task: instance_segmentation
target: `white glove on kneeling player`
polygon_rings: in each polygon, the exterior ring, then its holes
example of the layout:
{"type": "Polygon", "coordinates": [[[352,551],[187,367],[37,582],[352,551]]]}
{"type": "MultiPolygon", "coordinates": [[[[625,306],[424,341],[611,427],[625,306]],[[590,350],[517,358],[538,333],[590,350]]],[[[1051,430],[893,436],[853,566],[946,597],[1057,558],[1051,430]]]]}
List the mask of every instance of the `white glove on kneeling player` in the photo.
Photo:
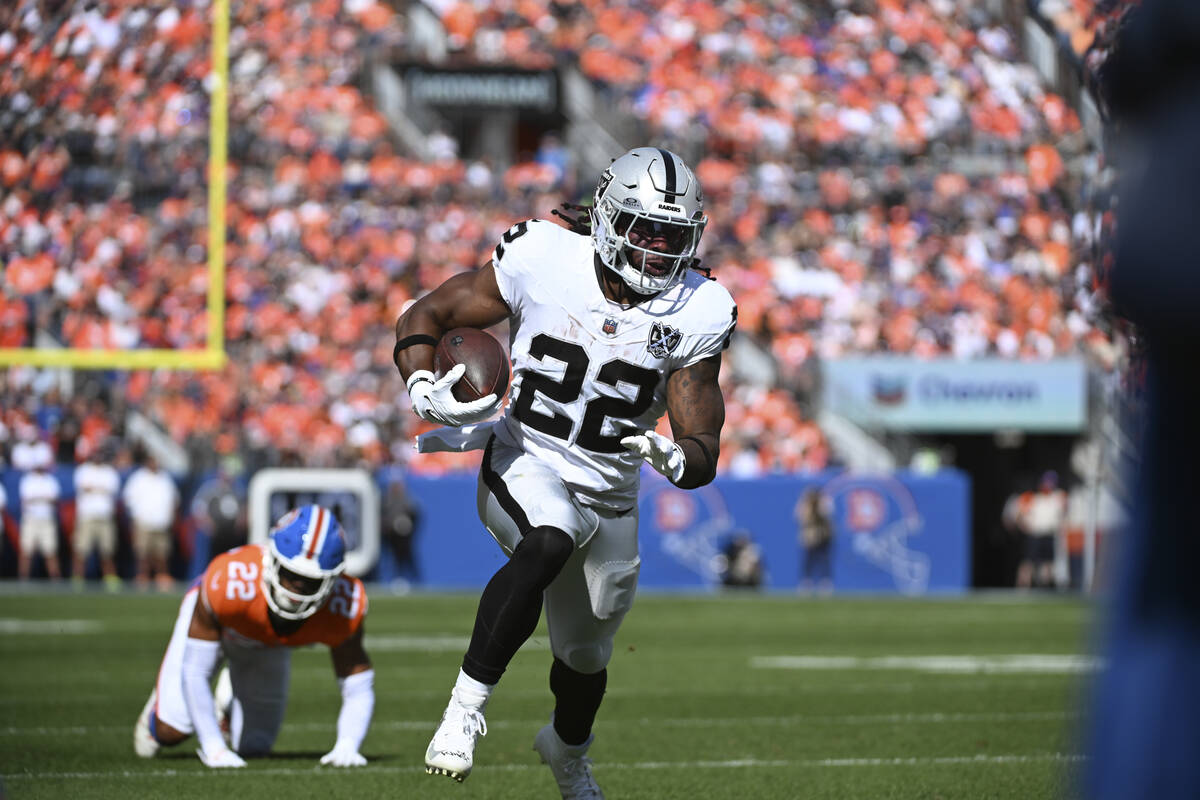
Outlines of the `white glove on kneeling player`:
{"type": "Polygon", "coordinates": [[[500,400],[494,393],[464,404],[452,395],[452,388],[467,370],[465,364],[456,364],[440,380],[427,370],[418,370],[409,377],[407,384],[413,411],[424,420],[447,426],[456,427],[485,420],[494,413],[500,400]]]}
{"type": "Polygon", "coordinates": [[[236,753],[226,748],[222,747],[211,752],[198,748],[197,753],[201,761],[207,766],[211,768],[242,768],[247,766],[245,761],[236,753]]]}
{"type": "Polygon", "coordinates": [[[350,743],[337,742],[331,751],[320,759],[320,764],[338,767],[355,767],[368,765],[367,759],[359,753],[356,747],[350,743]]]}
{"type": "Polygon", "coordinates": [[[675,483],[682,477],[685,465],[685,458],[682,451],[677,444],[668,438],[651,430],[643,433],[623,437],[620,442],[626,449],[641,456],[657,471],[675,483]]]}

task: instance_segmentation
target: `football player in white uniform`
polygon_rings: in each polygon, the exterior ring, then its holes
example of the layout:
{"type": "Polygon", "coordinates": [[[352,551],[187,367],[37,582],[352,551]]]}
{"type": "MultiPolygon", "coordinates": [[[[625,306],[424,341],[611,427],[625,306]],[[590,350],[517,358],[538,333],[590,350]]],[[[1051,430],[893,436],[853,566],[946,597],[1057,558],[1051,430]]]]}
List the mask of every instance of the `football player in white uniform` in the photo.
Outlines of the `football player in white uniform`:
{"type": "Polygon", "coordinates": [[[700,184],[683,160],[667,150],[645,147],[623,154],[604,172],[595,191],[589,226],[575,219],[571,230],[544,220],[522,221],[504,234],[488,265],[453,277],[413,304],[398,320],[395,358],[418,416],[448,426],[420,437],[419,451],[485,449],[477,498],[481,521],[510,558],[483,590],[471,640],[448,706],[425,755],[426,771],[462,780],[471,772],[476,738],[486,733],[484,707],[512,657],[536,628],[544,599],[553,655],[549,681],[556,701],[552,721],[535,736],[534,747],[552,770],[564,798],[602,798],[586,759],[616,631],[633,601],[640,562],[637,545],[639,467],[644,460],[682,489],[700,487],[714,478],[725,408],[718,381],[721,357],[736,324],[736,306],[726,290],[693,268],[706,221],[700,184]],[[440,379],[432,373],[434,345],[446,331],[461,326],[485,328],[508,318],[513,375],[511,400],[498,422],[481,424],[498,409],[495,395],[463,404],[450,394],[463,369],[456,366],[440,379]],[[653,430],[665,410],[670,419],[673,441],[653,430]]]}

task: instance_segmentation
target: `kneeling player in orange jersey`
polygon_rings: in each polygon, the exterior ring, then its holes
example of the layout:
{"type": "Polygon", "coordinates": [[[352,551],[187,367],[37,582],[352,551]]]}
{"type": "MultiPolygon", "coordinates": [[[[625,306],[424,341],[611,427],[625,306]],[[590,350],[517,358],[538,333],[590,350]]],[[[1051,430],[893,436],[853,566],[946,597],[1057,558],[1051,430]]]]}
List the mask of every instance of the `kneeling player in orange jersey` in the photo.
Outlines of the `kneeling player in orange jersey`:
{"type": "Polygon", "coordinates": [[[345,543],[340,524],[328,509],[310,505],[289,512],[275,524],[268,544],[244,546],[218,556],[185,595],[152,693],[135,726],[134,747],[139,757],[153,757],[161,746],[177,745],[194,732],[199,742],[198,757],[209,767],[244,767],[243,756],[265,755],[275,743],[284,715],[292,647],[321,643],[329,646],[342,697],[335,746],[319,763],[344,767],[366,765],[359,749],[368,729],[374,707],[373,670],[363,646],[363,625],[368,605],[362,581],[343,575],[345,543]],[[228,745],[221,729],[210,681],[221,658],[227,660],[233,695],[228,711],[228,745]]]}

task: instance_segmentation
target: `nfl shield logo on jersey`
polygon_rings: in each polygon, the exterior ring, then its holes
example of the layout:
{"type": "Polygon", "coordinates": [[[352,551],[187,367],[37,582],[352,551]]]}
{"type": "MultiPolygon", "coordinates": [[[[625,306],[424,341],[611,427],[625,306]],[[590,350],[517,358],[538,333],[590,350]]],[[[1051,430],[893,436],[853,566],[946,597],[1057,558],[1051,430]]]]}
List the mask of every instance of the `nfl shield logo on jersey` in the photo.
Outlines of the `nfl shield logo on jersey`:
{"type": "Polygon", "coordinates": [[[650,354],[658,358],[666,358],[679,344],[682,338],[681,332],[675,327],[656,322],[651,327],[647,344],[647,348],[650,354]]]}
{"type": "Polygon", "coordinates": [[[616,319],[610,318],[605,318],[602,327],[603,333],[610,336],[615,335],[618,323],[616,319]]]}

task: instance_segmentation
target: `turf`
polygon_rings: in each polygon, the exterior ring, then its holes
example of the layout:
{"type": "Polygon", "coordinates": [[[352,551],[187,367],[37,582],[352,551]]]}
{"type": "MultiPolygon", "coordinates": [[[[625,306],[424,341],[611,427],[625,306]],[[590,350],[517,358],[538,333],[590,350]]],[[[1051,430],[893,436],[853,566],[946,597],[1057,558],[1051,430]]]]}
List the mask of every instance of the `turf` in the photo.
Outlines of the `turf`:
{"type": "MultiPolygon", "coordinates": [[[[986,662],[939,673],[890,657],[1068,655],[1085,652],[1091,612],[1087,604],[1055,598],[885,599],[641,595],[618,639],[592,753],[598,779],[610,798],[1043,798],[1066,794],[1078,762],[1078,700],[1088,673],[989,669],[986,662]],[[783,656],[856,657],[785,668],[763,660],[783,656]]],[[[377,672],[375,721],[364,747],[371,766],[350,771],[316,767],[317,759],[332,746],[339,698],[327,654],[319,648],[295,653],[288,716],[274,756],[237,771],[210,771],[197,760],[191,742],[150,761],[135,758],[130,744],[133,722],[149,691],[179,602],[178,595],[10,594],[0,598],[0,795],[13,798],[262,797],[556,798],[551,775],[529,748],[553,703],[546,684],[550,657],[544,627],[517,656],[488,709],[489,734],[478,745],[475,773],[462,785],[423,773],[422,756],[456,673],[474,613],[474,595],[373,595],[366,642],[377,672]]]]}

